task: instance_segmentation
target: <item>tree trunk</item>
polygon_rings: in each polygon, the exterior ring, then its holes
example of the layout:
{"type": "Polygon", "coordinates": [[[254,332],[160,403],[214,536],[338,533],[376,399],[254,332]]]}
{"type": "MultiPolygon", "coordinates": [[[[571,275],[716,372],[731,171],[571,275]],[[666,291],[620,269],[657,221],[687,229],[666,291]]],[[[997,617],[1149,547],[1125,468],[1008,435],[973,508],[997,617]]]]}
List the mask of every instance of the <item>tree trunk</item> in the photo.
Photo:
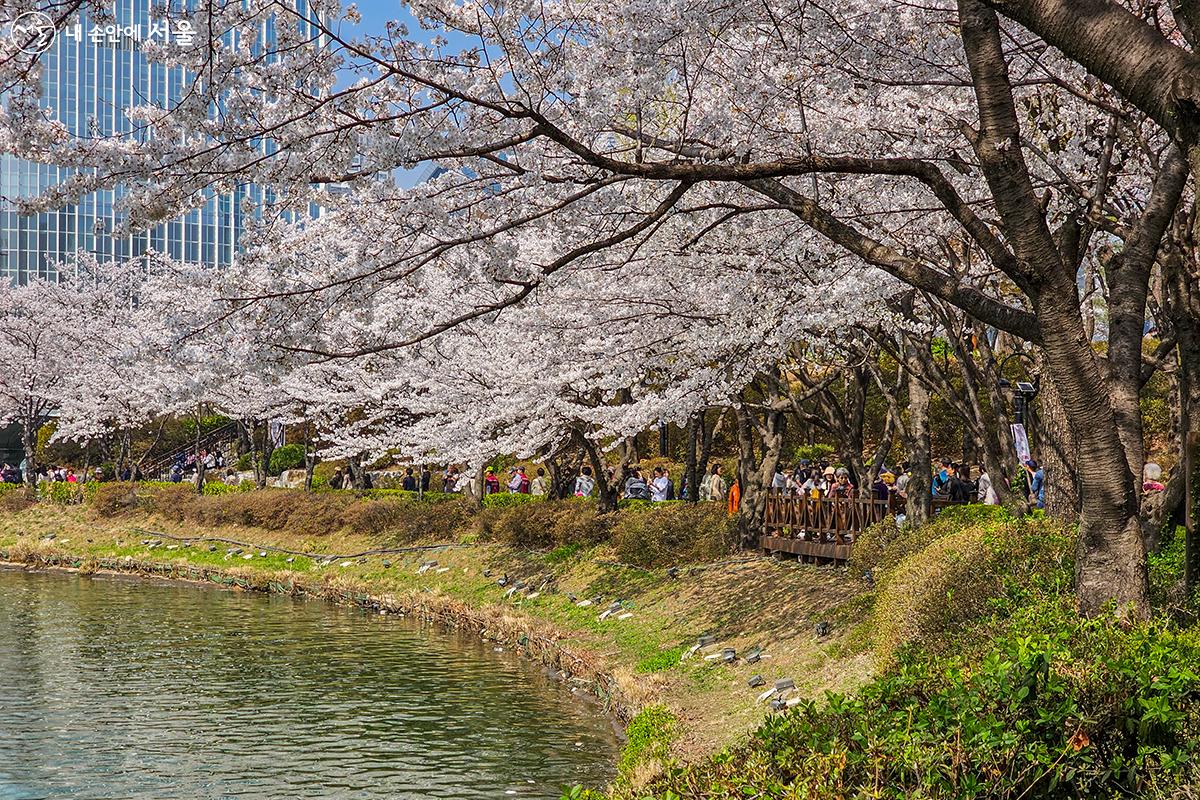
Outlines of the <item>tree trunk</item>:
{"type": "MultiPolygon", "coordinates": [[[[908,525],[919,526],[927,523],[931,516],[932,492],[931,444],[928,423],[928,414],[930,399],[928,388],[910,368],[908,374],[908,396],[909,400],[904,428],[910,471],[910,476],[906,489],[906,514],[908,525]]],[[[905,347],[906,360],[910,358],[913,347],[911,343],[905,347]]]]}
{"type": "Polygon", "coordinates": [[[1080,611],[1089,617],[1102,613],[1110,602],[1115,602],[1121,612],[1145,618],[1149,613],[1147,568],[1139,515],[1138,490],[1118,429],[1117,420],[1094,353],[1085,336],[1072,286],[1055,285],[1040,293],[1035,306],[1041,324],[1046,365],[1076,448],[1080,495],[1079,538],[1076,560],[1076,587],[1080,611]]]}
{"type": "Polygon", "coordinates": [[[32,402],[21,423],[21,438],[25,461],[25,468],[22,474],[23,481],[28,488],[35,488],[37,467],[37,416],[32,409],[32,402]]]}
{"type": "Polygon", "coordinates": [[[200,454],[200,444],[202,437],[202,407],[198,404],[196,408],[195,416],[196,422],[196,433],[194,445],[194,453],[196,473],[195,482],[195,487],[197,494],[202,494],[205,478],[205,466],[202,458],[200,454]]]}
{"type": "Polygon", "coordinates": [[[688,502],[695,503],[699,500],[698,486],[701,472],[698,456],[698,441],[703,411],[692,413],[689,419],[686,434],[686,455],[685,472],[681,492],[686,488],[688,502]]]}
{"type": "Polygon", "coordinates": [[[315,450],[312,445],[311,427],[306,423],[305,428],[304,451],[305,474],[304,483],[304,490],[310,493],[313,489],[313,482],[316,460],[315,450]]]}
{"type": "Polygon", "coordinates": [[[738,478],[741,490],[739,509],[738,527],[743,545],[748,549],[757,549],[760,537],[764,531],[767,498],[779,460],[784,434],[784,415],[778,411],[767,411],[763,422],[759,425],[753,417],[753,412],[744,406],[737,408],[738,420],[738,441],[739,445],[738,478]],[[762,459],[755,460],[755,441],[757,437],[762,459]]]}

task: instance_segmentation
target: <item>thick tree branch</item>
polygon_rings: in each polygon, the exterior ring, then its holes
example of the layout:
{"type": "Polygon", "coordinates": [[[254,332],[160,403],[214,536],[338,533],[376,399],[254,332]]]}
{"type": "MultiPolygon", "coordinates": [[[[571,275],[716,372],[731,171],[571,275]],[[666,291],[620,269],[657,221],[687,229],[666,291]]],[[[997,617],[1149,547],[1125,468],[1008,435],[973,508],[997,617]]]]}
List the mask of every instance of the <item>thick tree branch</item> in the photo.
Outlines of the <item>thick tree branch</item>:
{"type": "Polygon", "coordinates": [[[776,180],[746,181],[746,186],[774,200],[803,220],[818,233],[862,259],[916,288],[945,300],[985,323],[1031,342],[1040,342],[1040,331],[1036,317],[1030,312],[1004,304],[984,294],[974,287],[962,284],[956,277],[939,271],[904,256],[892,248],[863,234],[840,220],[810,199],[776,180]]]}

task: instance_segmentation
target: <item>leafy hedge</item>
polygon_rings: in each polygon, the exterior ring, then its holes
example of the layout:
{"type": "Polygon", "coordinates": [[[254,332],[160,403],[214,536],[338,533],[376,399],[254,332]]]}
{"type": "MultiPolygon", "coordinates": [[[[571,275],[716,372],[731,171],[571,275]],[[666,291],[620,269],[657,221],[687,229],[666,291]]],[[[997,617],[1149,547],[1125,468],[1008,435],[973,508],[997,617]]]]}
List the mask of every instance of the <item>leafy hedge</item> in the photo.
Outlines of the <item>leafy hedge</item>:
{"type": "Polygon", "coordinates": [[[619,514],[612,530],[612,543],[618,558],[624,562],[648,568],[663,567],[687,563],[698,563],[716,560],[733,552],[738,545],[733,518],[728,515],[723,505],[718,503],[657,503],[633,513],[619,514]]]}
{"type": "Polygon", "coordinates": [[[788,713],[769,718],[746,745],[692,769],[675,767],[639,797],[668,798],[685,786],[705,786],[705,798],[783,797],[976,798],[1168,797],[1193,780],[1200,742],[1200,635],[1159,622],[1123,629],[1104,619],[1084,620],[1075,615],[1067,598],[1026,607],[1008,630],[983,651],[938,658],[911,652],[902,664],[851,695],[831,694],[821,701],[806,701],[788,713]]]}
{"type": "Polygon", "coordinates": [[[1005,507],[979,504],[946,507],[925,526],[899,525],[892,515],[866,530],[856,538],[848,566],[852,574],[859,576],[869,572],[878,579],[909,556],[921,551],[935,541],[976,525],[1001,525],[1014,522],[1015,518],[1005,507]]]}
{"type": "MultiPolygon", "coordinates": [[[[1009,518],[989,523],[966,524],[957,531],[936,538],[925,549],[909,555],[882,576],[874,614],[874,642],[879,662],[888,663],[903,645],[919,641],[936,650],[957,647],[956,634],[965,623],[1012,610],[1014,606],[1047,594],[1054,595],[1069,588],[1074,537],[1050,520],[1017,520],[1009,518]]],[[[952,526],[943,522],[943,532],[952,526]]]]}
{"type": "MultiPolygon", "coordinates": [[[[608,536],[611,523],[610,515],[600,515],[594,502],[577,498],[557,500],[542,500],[536,502],[521,501],[505,506],[486,506],[475,520],[481,538],[499,541],[514,547],[551,548],[569,543],[584,545],[596,544],[608,536]]],[[[528,495],[492,495],[488,497],[531,497],[528,495]]]]}
{"type": "Polygon", "coordinates": [[[287,444],[273,449],[268,465],[269,474],[276,476],[280,475],[283,471],[303,467],[305,462],[304,447],[299,444],[287,444]]]}

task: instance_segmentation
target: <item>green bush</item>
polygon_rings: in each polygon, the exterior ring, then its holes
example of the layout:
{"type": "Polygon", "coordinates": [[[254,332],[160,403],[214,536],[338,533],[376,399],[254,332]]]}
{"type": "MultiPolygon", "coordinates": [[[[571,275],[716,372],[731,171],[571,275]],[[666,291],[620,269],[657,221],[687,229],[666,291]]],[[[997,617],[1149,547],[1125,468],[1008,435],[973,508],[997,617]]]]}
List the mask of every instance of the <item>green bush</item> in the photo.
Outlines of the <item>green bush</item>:
{"type": "Polygon", "coordinates": [[[247,452],[238,457],[236,464],[236,469],[241,472],[249,471],[253,469],[254,465],[253,461],[254,457],[253,453],[247,452]]]}
{"type": "Polygon", "coordinates": [[[206,496],[214,496],[231,494],[252,491],[255,487],[253,483],[249,481],[243,481],[235,485],[229,485],[218,479],[214,479],[205,482],[202,489],[202,494],[206,496]]]}
{"type": "Polygon", "coordinates": [[[1186,530],[1182,525],[1171,531],[1158,552],[1149,554],[1147,559],[1151,600],[1155,607],[1179,609],[1192,605],[1191,599],[1187,598],[1184,583],[1186,544],[1186,530]]]}
{"type": "Polygon", "coordinates": [[[545,496],[520,493],[499,492],[484,496],[482,505],[486,508],[502,509],[534,502],[540,502],[545,500],[545,496]]]}
{"type": "Polygon", "coordinates": [[[877,580],[909,556],[920,551],[935,541],[971,527],[982,525],[1003,525],[1013,522],[1015,518],[1005,507],[979,504],[946,507],[925,526],[898,525],[894,517],[890,516],[870,527],[856,537],[848,565],[851,575],[860,576],[870,570],[877,580]]]}
{"type": "Polygon", "coordinates": [[[720,503],[661,503],[635,513],[624,513],[619,516],[613,528],[612,541],[618,558],[623,562],[647,568],[652,568],[716,560],[733,552],[737,542],[734,521],[720,503]]]}
{"type": "Polygon", "coordinates": [[[824,460],[828,461],[833,454],[835,449],[832,445],[818,443],[813,445],[804,445],[796,447],[793,453],[793,458],[797,463],[804,458],[815,462],[824,460]]]}
{"type": "Polygon", "coordinates": [[[357,493],[361,496],[374,499],[402,499],[415,501],[419,500],[428,503],[436,503],[456,500],[462,498],[462,494],[430,491],[419,494],[415,491],[398,489],[374,488],[357,493]]]}
{"type": "Polygon", "coordinates": [[[64,481],[54,481],[56,482],[39,484],[38,490],[41,499],[59,505],[76,505],[81,504],[89,497],[93,495],[101,484],[95,482],[83,483],[71,483],[64,481]]]}
{"type": "Polygon", "coordinates": [[[767,719],[748,743],[693,769],[675,768],[638,797],[666,798],[688,786],[705,786],[704,797],[719,800],[750,797],[993,798],[1186,797],[1200,752],[1200,637],[1195,630],[1182,632],[1161,621],[1125,629],[1107,619],[1083,620],[1074,614],[1066,597],[1022,609],[1008,630],[982,651],[941,658],[911,651],[901,664],[860,689],[855,696],[832,694],[767,719]]]}
{"type": "Polygon", "coordinates": [[[1013,520],[971,525],[951,534],[936,539],[924,549],[910,555],[886,573],[881,582],[873,622],[876,653],[881,663],[889,663],[902,645],[919,641],[934,650],[955,645],[955,633],[964,625],[1047,593],[1052,594],[1069,589],[1074,538],[1052,521],[1013,520]]]}
{"type": "Polygon", "coordinates": [[[305,462],[304,447],[299,444],[286,444],[273,450],[269,462],[269,474],[276,476],[280,475],[283,471],[303,467],[305,462]]]}

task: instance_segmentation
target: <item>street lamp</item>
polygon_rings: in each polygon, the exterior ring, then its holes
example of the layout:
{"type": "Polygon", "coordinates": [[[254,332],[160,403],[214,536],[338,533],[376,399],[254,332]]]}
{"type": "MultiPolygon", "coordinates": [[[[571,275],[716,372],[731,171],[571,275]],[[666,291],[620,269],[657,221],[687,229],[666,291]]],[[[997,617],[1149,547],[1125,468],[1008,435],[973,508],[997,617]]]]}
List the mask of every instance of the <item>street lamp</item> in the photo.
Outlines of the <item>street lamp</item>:
{"type": "Polygon", "coordinates": [[[1029,353],[1019,351],[1010,354],[1000,361],[999,367],[1000,377],[998,384],[1000,388],[1012,391],[1014,396],[1013,406],[1015,423],[1024,425],[1026,413],[1030,404],[1040,391],[1040,375],[1032,374],[1032,381],[1019,381],[1011,382],[1003,376],[1004,368],[1008,361],[1014,358],[1024,358],[1029,360],[1031,369],[1037,364],[1029,353]]]}
{"type": "MultiPolygon", "coordinates": [[[[1028,353],[1018,351],[1010,354],[1001,360],[998,369],[1001,376],[998,382],[999,388],[1013,391],[1013,420],[1012,429],[1014,444],[1017,450],[1017,456],[1023,468],[1031,453],[1024,422],[1029,405],[1039,392],[1040,386],[1040,376],[1031,372],[1036,363],[1028,353]],[[1004,368],[1008,361],[1015,357],[1029,359],[1032,381],[1019,380],[1011,382],[1003,376],[1004,368]]],[[[1026,469],[1021,469],[1021,475],[1027,495],[1029,489],[1029,477],[1026,469]]]]}

